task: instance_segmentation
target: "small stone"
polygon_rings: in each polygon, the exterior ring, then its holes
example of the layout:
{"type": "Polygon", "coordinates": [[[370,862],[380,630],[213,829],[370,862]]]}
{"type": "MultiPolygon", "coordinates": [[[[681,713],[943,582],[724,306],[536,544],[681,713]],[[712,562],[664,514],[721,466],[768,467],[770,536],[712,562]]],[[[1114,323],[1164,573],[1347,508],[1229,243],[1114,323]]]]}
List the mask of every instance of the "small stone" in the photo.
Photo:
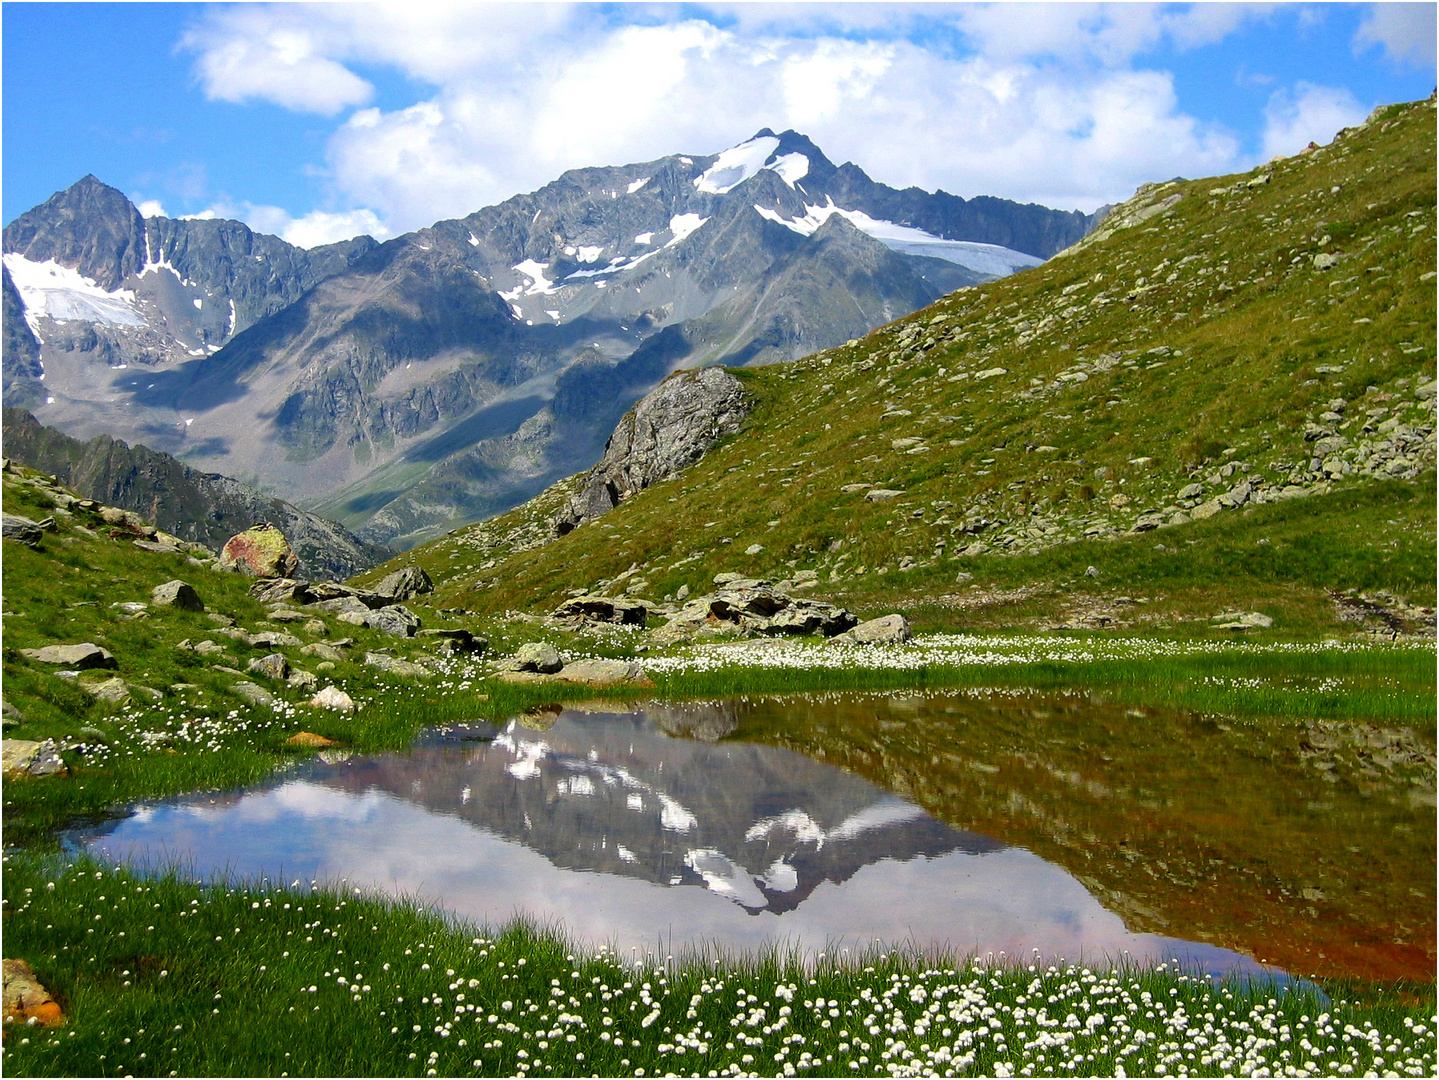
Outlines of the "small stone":
{"type": "Polygon", "coordinates": [[[163,607],[175,607],[181,610],[196,612],[204,612],[204,605],[194,588],[184,581],[176,579],[164,583],[152,589],[152,604],[163,607]]]}
{"type": "Polygon", "coordinates": [[[118,662],[109,651],[93,643],[86,642],[72,645],[58,645],[48,646],[38,649],[22,649],[21,654],[37,662],[59,665],[76,670],[82,670],[102,668],[111,669],[118,669],[118,662]]]}
{"type": "Polygon", "coordinates": [[[254,704],[263,705],[274,705],[275,697],[268,691],[257,685],[249,682],[240,682],[231,685],[231,691],[237,695],[254,704]]]}
{"type": "Polygon", "coordinates": [[[865,498],[868,501],[879,502],[889,501],[904,495],[905,491],[891,489],[877,488],[871,490],[866,493],[865,498]]]}
{"type": "Polygon", "coordinates": [[[1099,570],[1094,565],[1089,565],[1084,572],[1085,576],[1093,578],[1099,576],[1099,570]]]}
{"type": "Polygon", "coordinates": [[[764,546],[756,543],[751,545],[745,549],[745,554],[751,556],[756,555],[764,551],[764,546]]]}
{"type": "Polygon", "coordinates": [[[348,713],[353,713],[356,708],[355,702],[346,692],[330,684],[318,692],[308,702],[313,707],[330,709],[336,711],[348,713]]]}
{"type": "Polygon", "coordinates": [[[1204,493],[1204,485],[1197,483],[1193,483],[1181,489],[1178,493],[1178,498],[1183,499],[1193,499],[1200,498],[1204,493]]]}
{"type": "Polygon", "coordinates": [[[429,677],[432,673],[427,669],[420,665],[393,657],[383,653],[368,652],[363,660],[365,664],[390,674],[412,677],[429,677]]]}
{"type": "Polygon", "coordinates": [[[302,654],[312,656],[335,663],[342,662],[345,658],[340,651],[329,644],[320,642],[305,645],[299,650],[302,654]]]}
{"type": "Polygon", "coordinates": [[[1313,256],[1312,262],[1315,270],[1322,271],[1329,270],[1338,264],[1340,258],[1337,254],[1327,253],[1318,253],[1313,256]]]}
{"type": "Polygon", "coordinates": [[[269,678],[278,680],[287,678],[290,672],[289,663],[283,655],[278,653],[274,653],[250,660],[247,666],[248,671],[259,673],[269,678]]]}
{"type": "Polygon", "coordinates": [[[955,581],[956,584],[965,584],[974,580],[974,576],[972,573],[963,571],[957,574],[955,581]]]}
{"type": "Polygon", "coordinates": [[[308,671],[296,670],[291,672],[286,681],[290,688],[298,690],[308,690],[318,684],[318,677],[308,671]]]}
{"type": "Polygon", "coordinates": [[[275,630],[271,631],[263,631],[247,636],[248,643],[251,647],[272,649],[283,648],[293,648],[301,646],[301,640],[293,635],[283,631],[275,630]]]}

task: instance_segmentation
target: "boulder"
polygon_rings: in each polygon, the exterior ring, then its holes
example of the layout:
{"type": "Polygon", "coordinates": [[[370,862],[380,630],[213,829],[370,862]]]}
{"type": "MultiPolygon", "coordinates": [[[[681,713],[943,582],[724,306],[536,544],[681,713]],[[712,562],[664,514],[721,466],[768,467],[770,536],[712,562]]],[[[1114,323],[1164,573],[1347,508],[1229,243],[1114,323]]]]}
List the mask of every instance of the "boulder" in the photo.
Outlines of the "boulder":
{"type": "Polygon", "coordinates": [[[288,578],[298,566],[298,559],[283,533],[271,523],[262,523],[232,537],[225,544],[220,554],[219,565],[222,569],[233,570],[256,578],[288,578]]]}
{"type": "Polygon", "coordinates": [[[643,626],[649,614],[649,607],[644,602],[626,599],[611,598],[595,595],[583,595],[567,599],[554,613],[557,618],[573,618],[612,623],[643,626]]]}
{"type": "Polygon", "coordinates": [[[770,582],[725,574],[715,577],[720,586],[713,594],[692,599],[685,603],[666,625],[655,632],[656,642],[672,643],[703,632],[731,630],[769,635],[816,634],[830,637],[852,628],[858,620],[851,613],[834,605],[818,601],[794,598],[774,587],[770,582]]]}
{"type": "Polygon", "coordinates": [[[56,665],[75,670],[102,669],[118,669],[118,661],[109,651],[92,643],[86,642],[72,645],[54,645],[36,649],[21,649],[21,654],[37,662],[56,665]]]}
{"type": "Polygon", "coordinates": [[[355,595],[345,595],[313,602],[312,606],[316,609],[338,615],[351,614],[367,617],[372,607],[355,595]]]}
{"type": "Polygon", "coordinates": [[[354,700],[344,691],[330,684],[322,689],[309,700],[311,707],[322,708],[348,713],[353,713],[356,708],[354,700]]]}
{"type": "Polygon", "coordinates": [[[648,678],[640,665],[631,661],[608,659],[584,659],[570,662],[564,665],[556,677],[564,681],[595,686],[611,685],[621,683],[650,687],[654,685],[648,678]]]}
{"type": "Polygon", "coordinates": [[[287,678],[286,683],[289,688],[297,690],[309,690],[318,684],[318,677],[310,672],[302,670],[293,670],[287,678]]]}
{"type": "Polygon", "coordinates": [[[419,617],[401,605],[396,604],[378,608],[370,612],[365,620],[367,626],[393,636],[405,638],[412,636],[421,625],[419,617]]]}
{"type": "Polygon", "coordinates": [[[176,579],[164,583],[152,589],[152,603],[158,606],[168,606],[187,611],[198,612],[204,611],[205,607],[195,589],[184,581],[176,579]]]}
{"type": "Polygon", "coordinates": [[[51,994],[38,980],[27,962],[22,959],[4,959],[0,966],[3,971],[3,1019],[5,1023],[35,1023],[49,1028],[64,1023],[63,1011],[51,994]]]}
{"type": "Polygon", "coordinates": [[[0,744],[0,770],[8,777],[28,776],[33,777],[66,776],[68,771],[60,757],[53,741],[47,740],[41,742],[17,739],[4,739],[0,744]]]}
{"type": "Polygon", "coordinates": [[[289,661],[280,653],[272,653],[265,656],[251,659],[247,665],[247,670],[277,680],[286,679],[290,673],[289,661]]]}
{"type": "Polygon", "coordinates": [[[7,540],[12,540],[36,549],[40,544],[44,532],[38,524],[29,518],[17,515],[3,514],[0,518],[0,536],[7,540]]]}
{"type": "Polygon", "coordinates": [[[858,623],[843,636],[858,643],[872,644],[905,642],[912,638],[912,632],[907,620],[903,615],[896,613],[858,623]]]}
{"type": "Polygon", "coordinates": [[[386,575],[375,588],[374,592],[389,602],[403,601],[419,595],[431,593],[435,589],[432,580],[422,568],[410,566],[386,575]]]}
{"type": "Polygon", "coordinates": [[[543,674],[553,674],[559,672],[563,665],[557,650],[553,646],[543,642],[530,642],[521,646],[516,651],[507,665],[511,670],[523,672],[535,672],[543,674]]]}
{"type": "Polygon", "coordinates": [[[304,604],[312,601],[309,583],[291,578],[274,578],[258,581],[249,588],[249,594],[263,604],[267,605],[292,602],[304,604]]]}
{"type": "Polygon", "coordinates": [[[90,691],[97,701],[105,704],[116,705],[123,704],[129,701],[131,697],[130,687],[121,679],[117,677],[112,677],[90,687],[90,691]]]}
{"type": "Polygon", "coordinates": [[[430,677],[432,672],[420,665],[381,653],[367,652],[364,659],[365,664],[390,674],[412,677],[430,677]]]}
{"type": "Polygon", "coordinates": [[[483,654],[489,649],[488,639],[474,636],[471,631],[463,629],[430,629],[417,631],[416,637],[432,644],[437,651],[445,653],[460,653],[483,654]]]}
{"type": "Polygon", "coordinates": [[[1262,628],[1266,629],[1272,627],[1274,621],[1272,617],[1259,612],[1226,612],[1213,617],[1212,621],[1217,629],[1245,631],[1257,628],[1262,628]]]}

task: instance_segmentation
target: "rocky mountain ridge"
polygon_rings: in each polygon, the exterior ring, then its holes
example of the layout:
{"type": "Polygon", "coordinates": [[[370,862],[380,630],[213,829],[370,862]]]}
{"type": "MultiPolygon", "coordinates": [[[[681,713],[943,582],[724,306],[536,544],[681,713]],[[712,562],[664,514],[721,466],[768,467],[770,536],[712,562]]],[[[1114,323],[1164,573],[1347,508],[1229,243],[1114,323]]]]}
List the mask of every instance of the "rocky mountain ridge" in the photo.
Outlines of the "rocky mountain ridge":
{"type": "MultiPolygon", "coordinates": [[[[740,430],[682,473],[646,489],[557,540],[550,525],[584,486],[580,476],[558,483],[530,504],[412,554],[436,578],[445,601],[483,610],[549,605],[567,590],[614,594],[641,579],[654,600],[703,587],[718,571],[775,579],[810,570],[838,600],[914,587],[968,611],[966,584],[996,556],[1028,555],[1165,530],[1151,546],[1163,554],[1198,542],[1196,526],[1309,499],[1333,499],[1335,506],[1390,505],[1396,528],[1424,514],[1399,509],[1431,484],[1435,459],[1432,145],[1434,101],[1385,108],[1331,143],[1235,177],[1151,185],[1113,212],[1093,238],[1031,273],[958,291],[930,308],[783,368],[737,373],[755,403],[740,430]]],[[[1367,533],[1353,541],[1365,560],[1397,540],[1367,533]]],[[[1276,550],[1272,574],[1293,575],[1276,550]]],[[[1006,592],[1015,603],[1037,593],[1027,587],[1006,592]]],[[[1311,510],[1261,520],[1301,522],[1311,510]]],[[[1354,581],[1384,577],[1377,562],[1354,581]]],[[[1337,573],[1318,590],[1340,590],[1337,573]]]]}
{"type": "Polygon", "coordinates": [[[6,392],[76,437],[105,433],[154,446],[342,520],[371,540],[405,543],[518,502],[599,457],[606,433],[630,404],[679,366],[784,361],[855,337],[962,286],[1036,264],[1085,234],[1097,216],[878,185],[851,163],[836,167],[803,135],[766,132],[721,154],[572,171],[539,190],[376,246],[368,237],[306,252],[232,222],[144,219],[122,194],[89,177],[6,227],[7,334],[20,335],[17,304],[39,346],[31,361],[22,344],[6,367],[6,392]]]}

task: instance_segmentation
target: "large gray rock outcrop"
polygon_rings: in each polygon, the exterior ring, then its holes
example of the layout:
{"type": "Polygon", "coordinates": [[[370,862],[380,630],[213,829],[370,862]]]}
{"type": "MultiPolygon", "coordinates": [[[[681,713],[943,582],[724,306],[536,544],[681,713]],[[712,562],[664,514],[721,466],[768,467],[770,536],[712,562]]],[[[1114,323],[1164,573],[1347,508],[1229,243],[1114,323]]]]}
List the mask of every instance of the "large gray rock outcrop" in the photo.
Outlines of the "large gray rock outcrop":
{"type": "Polygon", "coordinates": [[[719,367],[677,373],[656,388],[623,417],[610,437],[602,460],[587,474],[578,493],[573,495],[555,521],[555,532],[562,536],[583,522],[599,516],[641,490],[695,463],[716,441],[738,429],[752,406],[740,380],[719,367]]]}

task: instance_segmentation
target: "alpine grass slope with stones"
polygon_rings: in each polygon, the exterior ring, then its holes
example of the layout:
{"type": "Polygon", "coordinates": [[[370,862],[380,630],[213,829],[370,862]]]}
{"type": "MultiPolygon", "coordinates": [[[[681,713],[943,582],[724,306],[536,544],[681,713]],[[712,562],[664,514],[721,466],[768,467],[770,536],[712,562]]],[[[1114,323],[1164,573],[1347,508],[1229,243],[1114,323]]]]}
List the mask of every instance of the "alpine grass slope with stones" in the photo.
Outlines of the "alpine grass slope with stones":
{"type": "Polygon", "coordinates": [[[959,288],[1035,264],[1083,236],[1098,217],[987,198],[889,189],[849,163],[836,167],[802,134],[765,132],[723,153],[570,171],[541,189],[378,245],[367,237],[306,252],[234,222],[144,218],[122,193],[88,177],[7,225],[5,235],[6,398],[78,439],[106,434],[181,457],[343,522],[369,541],[404,547],[521,502],[598,457],[606,434],[626,408],[679,365],[771,363],[837,344],[959,288]]]}
{"type": "MultiPolygon", "coordinates": [[[[953,293],[923,311],[789,365],[731,371],[696,464],[654,471],[656,448],[699,422],[664,419],[656,401],[643,402],[619,427],[600,466],[557,483],[525,506],[401,556],[372,574],[413,563],[437,581],[437,604],[480,612],[552,610],[568,596],[598,594],[646,601],[659,614],[674,614],[687,596],[710,592],[717,573],[794,584],[865,614],[897,608],[925,627],[1151,628],[1181,633],[1433,635],[1435,529],[1435,105],[1432,99],[1383,108],[1332,141],[1239,175],[1145,186],[1081,242],[1038,268],[953,293]]],[[[708,409],[696,386],[691,413],[708,409]]]]}

